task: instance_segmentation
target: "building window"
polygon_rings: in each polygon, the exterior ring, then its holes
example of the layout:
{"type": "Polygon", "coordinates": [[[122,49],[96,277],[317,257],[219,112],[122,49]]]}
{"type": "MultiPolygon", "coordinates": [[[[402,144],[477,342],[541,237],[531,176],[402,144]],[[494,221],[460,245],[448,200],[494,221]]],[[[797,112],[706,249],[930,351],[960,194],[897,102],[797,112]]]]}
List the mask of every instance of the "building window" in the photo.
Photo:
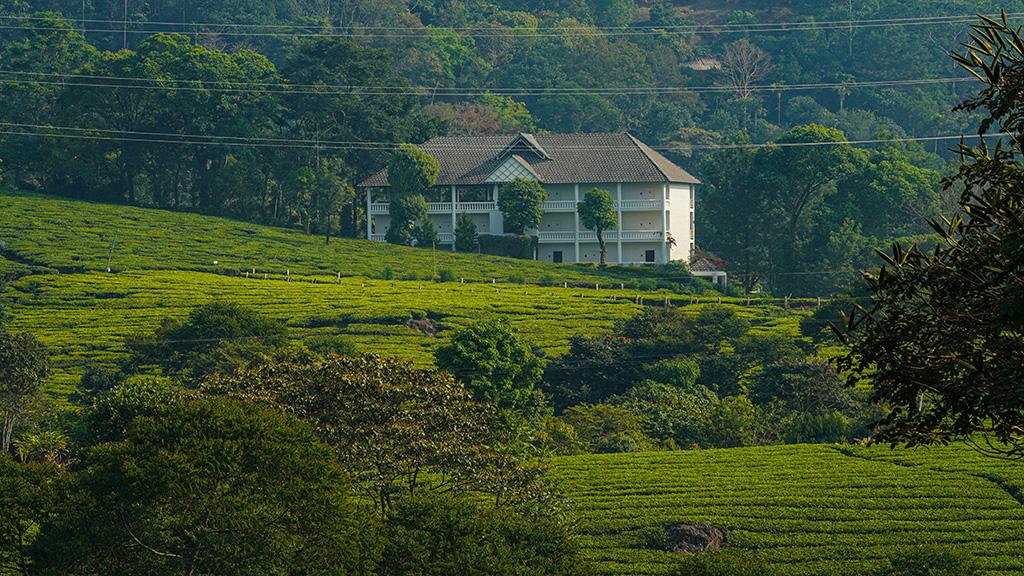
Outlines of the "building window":
{"type": "Polygon", "coordinates": [[[563,261],[563,252],[561,251],[553,251],[552,256],[552,261],[555,263],[562,263],[563,261]]]}
{"type": "Polygon", "coordinates": [[[653,263],[656,261],[655,250],[646,250],[645,255],[645,262],[648,263],[653,263]]]}

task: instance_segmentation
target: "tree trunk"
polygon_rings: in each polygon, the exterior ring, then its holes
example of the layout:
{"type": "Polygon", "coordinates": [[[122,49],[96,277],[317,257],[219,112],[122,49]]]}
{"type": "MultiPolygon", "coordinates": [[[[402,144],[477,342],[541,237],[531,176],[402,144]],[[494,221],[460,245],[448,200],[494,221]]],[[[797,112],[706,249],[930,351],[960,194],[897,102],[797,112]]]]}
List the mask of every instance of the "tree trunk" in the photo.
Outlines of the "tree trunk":
{"type": "Polygon", "coordinates": [[[597,238],[599,243],[600,255],[600,265],[605,267],[606,263],[606,246],[605,242],[603,238],[603,230],[599,229],[597,231],[597,238]]]}
{"type": "Polygon", "coordinates": [[[4,412],[2,436],[0,439],[0,453],[7,453],[9,452],[15,419],[12,411],[9,410],[4,412]]]}

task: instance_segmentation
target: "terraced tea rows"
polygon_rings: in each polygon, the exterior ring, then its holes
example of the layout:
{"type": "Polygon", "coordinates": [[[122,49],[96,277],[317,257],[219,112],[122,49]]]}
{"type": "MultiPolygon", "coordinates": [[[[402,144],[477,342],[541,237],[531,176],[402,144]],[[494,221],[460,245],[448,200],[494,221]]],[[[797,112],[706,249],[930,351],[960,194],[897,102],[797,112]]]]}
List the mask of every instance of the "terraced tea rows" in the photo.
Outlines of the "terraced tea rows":
{"type": "MultiPolygon", "coordinates": [[[[617,321],[632,316],[641,307],[635,303],[636,291],[567,289],[532,286],[389,281],[354,278],[320,278],[319,282],[249,279],[194,272],[142,271],[112,274],[31,275],[12,284],[0,299],[10,306],[12,329],[31,331],[53,349],[60,371],[54,391],[66,392],[89,361],[120,357],[125,336],[155,329],[163,317],[184,317],[192,307],[217,299],[239,302],[288,323],[299,338],[319,334],[343,334],[361,351],[408,358],[421,363],[430,363],[433,349],[446,338],[445,330],[489,315],[505,318],[552,357],[564,353],[573,334],[595,335],[606,331],[617,321]],[[435,322],[440,334],[431,335],[407,322],[413,318],[427,318],[435,322]]],[[[759,325],[759,329],[797,334],[799,315],[769,306],[737,306],[738,311],[759,325]]],[[[648,301],[663,303],[664,295],[644,294],[648,301]]],[[[677,297],[676,304],[687,304],[685,297],[677,297]]]]}
{"type": "Polygon", "coordinates": [[[978,460],[962,447],[939,451],[890,451],[886,448],[858,448],[856,458],[830,446],[786,446],[778,447],[641,454],[595,455],[557,459],[553,475],[571,497],[588,554],[603,574],[665,574],[676,562],[674,554],[649,548],[667,523],[710,522],[725,531],[731,544],[760,555],[782,568],[785,574],[861,576],[900,547],[926,543],[954,543],[975,555],[994,574],[1007,576],[1024,572],[1024,507],[999,484],[984,477],[992,470],[990,459],[978,460]],[[895,464],[905,459],[919,464],[895,464]]]}
{"type": "Polygon", "coordinates": [[[116,270],[174,269],[236,274],[254,268],[260,272],[314,274],[380,277],[389,275],[404,279],[433,279],[441,269],[460,277],[482,281],[549,282],[553,283],[635,281],[638,270],[612,269],[602,271],[582,266],[562,265],[473,254],[458,254],[443,250],[432,251],[336,237],[326,246],[323,238],[285,229],[244,223],[228,219],[177,212],[56,199],[52,197],[0,191],[0,253],[14,255],[25,262],[65,271],[104,271],[107,266],[107,257],[113,244],[110,266],[116,270]]]}

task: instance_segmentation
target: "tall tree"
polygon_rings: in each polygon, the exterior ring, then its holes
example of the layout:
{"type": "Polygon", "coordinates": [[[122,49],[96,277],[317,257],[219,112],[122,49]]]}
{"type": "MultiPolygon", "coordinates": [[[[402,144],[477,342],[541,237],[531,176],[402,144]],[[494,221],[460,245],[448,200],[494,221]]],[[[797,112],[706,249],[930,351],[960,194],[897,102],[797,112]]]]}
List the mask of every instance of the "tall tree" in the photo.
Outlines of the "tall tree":
{"type": "Polygon", "coordinates": [[[442,346],[435,351],[436,364],[440,368],[451,372],[477,399],[493,402],[503,408],[522,408],[543,376],[544,362],[534,353],[530,345],[506,322],[490,320],[479,322],[457,331],[446,345],[442,346]]]}
{"type": "Polygon", "coordinates": [[[506,450],[492,426],[495,416],[493,406],[473,401],[466,389],[449,374],[433,369],[417,369],[404,362],[372,356],[351,357],[334,355],[311,357],[304,355],[277,361],[256,363],[233,374],[219,374],[208,380],[205,389],[277,407],[312,424],[382,512],[391,510],[402,497],[424,493],[485,493],[500,505],[538,503],[550,494],[541,482],[537,466],[521,461],[516,451],[506,450]]]}
{"type": "Polygon", "coordinates": [[[287,574],[366,573],[375,554],[374,521],[352,495],[350,485],[329,447],[320,442],[309,425],[271,409],[224,398],[205,398],[172,405],[157,415],[136,418],[121,441],[97,445],[88,452],[65,505],[42,528],[33,553],[40,574],[178,575],[183,574],[287,574]]]}
{"type": "Polygon", "coordinates": [[[547,198],[547,193],[537,181],[522,178],[516,178],[501,188],[498,200],[498,206],[504,217],[504,223],[506,231],[521,235],[528,229],[537,228],[540,224],[543,214],[542,204],[547,198]]]}
{"type": "Polygon", "coordinates": [[[577,208],[581,225],[596,232],[600,250],[600,264],[605,266],[607,257],[606,243],[603,234],[606,230],[614,228],[618,225],[614,201],[609,191],[600,188],[596,188],[587,192],[577,208]]]}
{"type": "Polygon", "coordinates": [[[43,385],[51,371],[51,365],[47,349],[33,335],[22,333],[10,333],[0,326],[0,410],[3,414],[2,430],[0,430],[0,453],[9,452],[14,426],[29,413],[33,404],[41,394],[43,385]]]}
{"type": "Polygon", "coordinates": [[[872,399],[889,407],[878,435],[881,440],[912,445],[940,443],[960,436],[994,453],[1024,458],[1024,227],[1020,208],[1024,204],[1022,150],[1024,143],[1024,81],[1023,36],[1005,19],[987,19],[975,26],[965,52],[954,57],[958,64],[986,84],[979,94],[961,104],[961,109],[984,114],[978,134],[985,135],[992,131],[1009,134],[1009,139],[990,147],[983,139],[977,147],[960,146],[961,168],[945,185],[963,190],[960,202],[961,214],[929,222],[941,239],[933,250],[895,244],[878,273],[866,276],[872,301],[869,307],[853,309],[846,321],[844,336],[851,350],[837,362],[853,385],[865,379],[871,383],[872,399]]]}
{"type": "Polygon", "coordinates": [[[393,154],[388,165],[388,178],[391,194],[389,209],[390,221],[387,236],[388,242],[397,244],[410,245],[414,239],[425,239],[433,225],[429,221],[427,204],[423,194],[433,186],[439,173],[439,164],[437,160],[414,145],[402,144],[393,154]]]}

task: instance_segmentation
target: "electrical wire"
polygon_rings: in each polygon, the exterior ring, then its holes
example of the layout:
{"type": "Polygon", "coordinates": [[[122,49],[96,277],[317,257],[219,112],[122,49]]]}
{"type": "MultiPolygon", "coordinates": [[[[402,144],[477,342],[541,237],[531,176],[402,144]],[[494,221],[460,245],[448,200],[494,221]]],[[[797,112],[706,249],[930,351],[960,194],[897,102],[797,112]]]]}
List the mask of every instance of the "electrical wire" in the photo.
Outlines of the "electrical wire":
{"type": "MultiPolygon", "coordinates": [[[[2,130],[0,134],[11,135],[93,140],[100,140],[168,144],[305,148],[310,149],[360,150],[373,150],[388,151],[396,148],[402,143],[386,142],[315,140],[291,138],[238,137],[234,136],[182,134],[104,129],[0,122],[0,126],[19,128],[23,130],[2,130]],[[69,134],[54,131],[74,132],[69,134]]],[[[651,147],[658,150],[669,151],[683,149],[722,150],[739,149],[823,147],[849,145],[868,145],[894,143],[925,142],[1005,137],[1013,134],[1005,132],[982,135],[950,135],[841,141],[746,144],[696,144],[680,143],[673,146],[651,147]]],[[[612,146],[566,146],[561,149],[576,151],[633,151],[636,147],[612,146]]],[[[445,150],[458,151],[477,151],[483,149],[504,150],[505,143],[491,145],[485,144],[466,146],[447,146],[445,150]]]]}
{"type": "MultiPolygon", "coordinates": [[[[625,95],[675,93],[729,93],[737,91],[735,87],[722,85],[663,87],[623,87],[531,88],[495,87],[460,89],[419,86],[300,84],[277,82],[219,81],[187,79],[170,79],[60,73],[0,70],[0,75],[6,75],[51,78],[69,78],[74,81],[26,80],[0,78],[0,84],[14,84],[31,83],[44,85],[124,89],[143,89],[169,91],[200,91],[242,93],[270,93],[323,95],[424,96],[477,96],[492,95],[515,96],[598,94],[603,95],[625,95]],[[143,84],[113,84],[101,81],[138,82],[143,84]],[[98,82],[78,82],[84,79],[98,82]]],[[[854,89],[915,86],[977,82],[973,76],[939,78],[787,84],[778,83],[753,85],[745,89],[754,92],[780,92],[837,89],[854,89]]]]}
{"type": "MultiPolygon", "coordinates": [[[[589,37],[622,37],[672,34],[773,33],[830,30],[855,30],[859,29],[906,26],[931,26],[973,22],[979,19],[978,14],[862,20],[814,21],[750,24],[650,26],[646,27],[595,27],[583,25],[575,27],[513,27],[501,29],[482,27],[460,27],[456,28],[353,26],[308,32],[302,32],[322,25],[225,24],[193,22],[167,22],[87,19],[83,20],[68,19],[69,21],[93,24],[108,24],[108,28],[79,28],[78,32],[120,34],[154,34],[176,32],[197,36],[282,37],[326,37],[341,36],[357,38],[421,38],[437,31],[449,30],[466,33],[473,37],[498,37],[533,38],[576,36],[589,37]],[[194,29],[186,30],[133,29],[129,26],[168,26],[194,29]],[[289,30],[285,32],[267,32],[237,31],[244,26],[265,30],[289,30]],[[227,30],[199,30],[198,26],[228,28],[227,30]]],[[[0,29],[52,31],[63,31],[68,29],[55,26],[0,25],[0,29]]],[[[6,19],[27,21],[48,20],[42,17],[7,16],[6,19]]],[[[1021,17],[1023,12],[1006,13],[1007,18],[1021,17]]]]}

